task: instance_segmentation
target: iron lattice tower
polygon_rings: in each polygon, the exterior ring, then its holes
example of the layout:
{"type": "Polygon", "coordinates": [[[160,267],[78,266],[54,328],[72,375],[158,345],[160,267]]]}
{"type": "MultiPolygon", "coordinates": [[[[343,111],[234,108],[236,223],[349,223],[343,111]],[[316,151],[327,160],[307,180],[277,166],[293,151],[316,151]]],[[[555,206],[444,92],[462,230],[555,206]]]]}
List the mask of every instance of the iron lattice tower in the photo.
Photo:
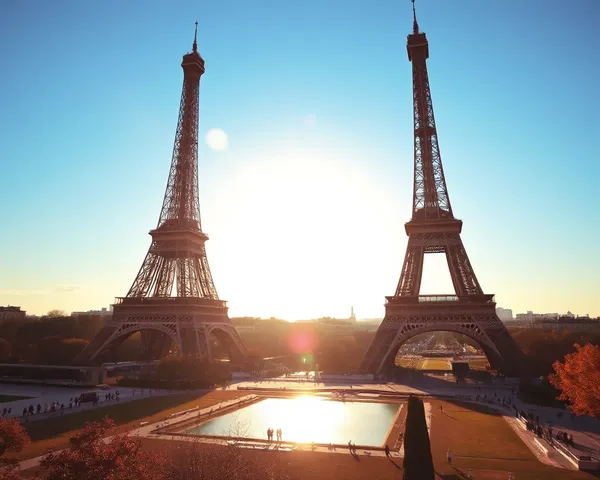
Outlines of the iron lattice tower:
{"type": "Polygon", "coordinates": [[[246,356],[246,350],[228,316],[227,302],[219,299],[209,267],[205,247],[208,236],[202,231],[198,193],[198,145],[199,89],[200,78],[205,71],[205,63],[197,50],[197,21],[192,52],[184,55],[182,65],[184,76],[178,121],[169,176],[157,227],[150,232],[152,243],[140,269],[126,297],[116,299],[112,318],[75,360],[79,364],[96,362],[110,356],[110,352],[134,332],[141,331],[143,359],[153,359],[163,357],[173,345],[179,354],[205,358],[212,361],[209,337],[213,333],[228,348],[232,361],[239,361],[246,356]]]}
{"type": "Polygon", "coordinates": [[[414,171],[412,217],[405,225],[408,242],[400,279],[394,296],[386,297],[386,314],[362,362],[363,371],[376,374],[384,373],[393,365],[398,350],[403,343],[417,334],[434,331],[448,331],[464,334],[478,342],[486,354],[492,367],[514,375],[518,370],[521,352],[496,314],[494,296],[483,292],[472,267],[461,239],[462,221],[454,217],[443,169],[429,83],[426,61],[429,56],[428,42],[425,33],[420,33],[413,4],[413,33],[408,35],[407,46],[408,57],[412,64],[414,132],[414,171]],[[420,295],[424,256],[429,253],[445,253],[454,289],[454,295],[420,295]]]}

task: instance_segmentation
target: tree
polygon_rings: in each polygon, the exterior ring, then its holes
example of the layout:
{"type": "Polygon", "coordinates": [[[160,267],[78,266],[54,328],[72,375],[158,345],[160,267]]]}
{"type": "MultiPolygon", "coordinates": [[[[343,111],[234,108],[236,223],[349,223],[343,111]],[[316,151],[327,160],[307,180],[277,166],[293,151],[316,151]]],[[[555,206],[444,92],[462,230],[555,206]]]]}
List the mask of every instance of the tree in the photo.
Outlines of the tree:
{"type": "Polygon", "coordinates": [[[41,364],[67,365],[71,363],[78,353],[82,351],[84,347],[88,344],[87,340],[76,338],[63,339],[58,336],[51,336],[45,338],[40,341],[37,348],[36,363],[41,364]]]}
{"type": "Polygon", "coordinates": [[[10,343],[5,339],[4,338],[0,338],[0,361],[5,361],[11,355],[12,351],[12,347],[10,343]]]}
{"type": "Polygon", "coordinates": [[[141,453],[141,439],[123,434],[118,434],[112,437],[107,443],[102,440],[114,426],[114,422],[106,416],[102,422],[87,422],[81,432],[70,440],[70,446],[65,450],[46,456],[40,463],[45,472],[42,478],[46,480],[76,480],[84,478],[88,480],[161,480],[165,478],[163,473],[164,459],[161,454],[153,453],[141,453]]]}
{"type": "Polygon", "coordinates": [[[556,361],[553,366],[555,373],[549,376],[550,383],[562,393],[557,399],[567,401],[571,404],[569,408],[577,415],[589,415],[595,417],[600,417],[600,349],[597,345],[587,344],[583,346],[575,344],[576,352],[565,355],[564,362],[556,361]]]}
{"type": "Polygon", "coordinates": [[[21,451],[30,441],[29,437],[25,429],[23,428],[18,420],[13,418],[4,418],[0,420],[0,459],[4,459],[6,453],[13,453],[21,451]]]}
{"type": "Polygon", "coordinates": [[[64,310],[56,309],[52,309],[45,315],[50,318],[64,317],[66,316],[66,312],[64,310]]]}
{"type": "Polygon", "coordinates": [[[3,480],[18,480],[20,477],[18,463],[15,459],[5,454],[15,453],[21,451],[30,441],[28,434],[17,419],[8,419],[4,418],[0,420],[0,477],[3,480]]]}
{"type": "Polygon", "coordinates": [[[404,462],[404,480],[431,480],[435,479],[434,468],[431,453],[430,441],[426,423],[424,407],[422,400],[416,397],[410,396],[408,400],[406,424],[404,439],[404,449],[405,453],[404,462]]]}

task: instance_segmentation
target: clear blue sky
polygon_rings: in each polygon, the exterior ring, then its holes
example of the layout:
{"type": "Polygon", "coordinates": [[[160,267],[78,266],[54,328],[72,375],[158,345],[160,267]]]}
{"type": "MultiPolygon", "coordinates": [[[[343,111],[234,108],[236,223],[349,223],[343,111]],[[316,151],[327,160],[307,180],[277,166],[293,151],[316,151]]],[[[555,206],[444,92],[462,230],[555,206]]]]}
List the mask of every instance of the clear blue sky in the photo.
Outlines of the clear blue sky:
{"type": "MultiPolygon", "coordinates": [[[[0,78],[0,155],[2,183],[0,190],[0,304],[21,305],[35,315],[56,307],[69,311],[99,308],[126,294],[150,244],[147,232],[156,225],[167,179],[182,83],[181,56],[192,48],[194,20],[199,20],[198,48],[207,63],[200,90],[200,201],[209,259],[219,295],[230,302],[231,315],[279,316],[289,319],[326,315],[347,316],[353,304],[359,317],[382,317],[384,295],[394,294],[407,244],[402,224],[409,219],[412,190],[412,140],[411,73],[404,43],[413,23],[409,0],[377,1],[348,0],[176,2],[60,1],[0,1],[0,36],[2,71],[0,78]],[[221,128],[229,135],[227,150],[211,150],[203,138],[211,128],[221,128]]],[[[417,0],[417,17],[430,42],[429,73],[443,161],[454,213],[464,220],[463,239],[484,291],[495,294],[499,305],[520,311],[587,313],[600,316],[599,112],[600,1],[594,0],[465,1],[417,0]]],[[[450,283],[439,258],[427,262],[423,292],[449,293],[450,283]]]]}

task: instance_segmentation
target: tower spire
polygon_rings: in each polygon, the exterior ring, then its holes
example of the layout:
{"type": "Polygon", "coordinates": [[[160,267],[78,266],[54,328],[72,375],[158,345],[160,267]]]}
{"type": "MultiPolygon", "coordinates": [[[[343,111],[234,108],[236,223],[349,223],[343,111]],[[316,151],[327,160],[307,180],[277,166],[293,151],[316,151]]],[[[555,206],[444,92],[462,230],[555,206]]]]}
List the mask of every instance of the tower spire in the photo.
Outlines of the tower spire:
{"type": "MultiPolygon", "coordinates": [[[[193,46],[193,52],[197,52],[197,29],[198,23],[199,22],[195,21],[195,32],[193,46]]],[[[413,1],[414,3],[414,0],[413,1]]]]}
{"type": "Polygon", "coordinates": [[[417,21],[416,17],[415,4],[415,0],[411,0],[412,4],[413,14],[413,34],[418,34],[419,27],[417,21]]]}

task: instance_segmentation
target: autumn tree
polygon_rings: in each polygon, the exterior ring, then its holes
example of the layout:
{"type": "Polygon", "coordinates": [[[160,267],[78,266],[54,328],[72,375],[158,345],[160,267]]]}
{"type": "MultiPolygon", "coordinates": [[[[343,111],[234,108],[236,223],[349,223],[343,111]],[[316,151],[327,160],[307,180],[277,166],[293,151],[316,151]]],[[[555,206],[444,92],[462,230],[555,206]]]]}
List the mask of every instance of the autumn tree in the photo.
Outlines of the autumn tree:
{"type": "Polygon", "coordinates": [[[0,477],[4,480],[11,480],[19,478],[18,468],[18,464],[14,458],[9,455],[16,453],[22,450],[30,441],[28,434],[17,419],[10,419],[4,418],[0,420],[0,477]]]}
{"type": "Polygon", "coordinates": [[[163,468],[164,460],[162,456],[154,452],[148,453],[141,452],[141,439],[123,434],[114,435],[107,443],[103,439],[116,424],[106,416],[102,422],[87,422],[79,434],[70,439],[70,446],[65,450],[46,456],[40,463],[45,473],[40,477],[46,480],[76,480],[80,479],[93,480],[164,480],[163,468]]]}
{"type": "Polygon", "coordinates": [[[577,415],[589,415],[595,417],[600,417],[600,349],[597,345],[587,344],[583,346],[575,344],[576,352],[565,355],[564,362],[556,361],[553,365],[555,373],[549,376],[550,383],[561,392],[558,399],[570,402],[569,408],[577,415]]]}

